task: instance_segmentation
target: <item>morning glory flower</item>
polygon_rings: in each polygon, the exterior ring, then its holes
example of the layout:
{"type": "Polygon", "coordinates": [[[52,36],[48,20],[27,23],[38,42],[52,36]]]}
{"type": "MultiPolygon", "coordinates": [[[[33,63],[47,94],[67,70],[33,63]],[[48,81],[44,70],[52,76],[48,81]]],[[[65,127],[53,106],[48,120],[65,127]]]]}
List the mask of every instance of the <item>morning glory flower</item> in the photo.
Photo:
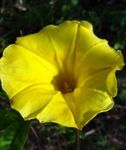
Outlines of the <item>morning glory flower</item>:
{"type": "Polygon", "coordinates": [[[74,127],[80,129],[99,113],[109,111],[113,106],[114,102],[112,98],[116,96],[117,92],[117,83],[115,75],[116,71],[121,69],[124,64],[122,55],[120,51],[117,51],[110,47],[107,40],[98,38],[94,33],[92,25],[86,21],[66,21],[59,25],[49,25],[45,27],[37,33],[17,38],[15,44],[10,45],[4,50],[3,55],[0,61],[0,75],[2,87],[9,96],[11,107],[17,110],[26,120],[37,119],[41,122],[53,122],[69,127],[74,127]]]}

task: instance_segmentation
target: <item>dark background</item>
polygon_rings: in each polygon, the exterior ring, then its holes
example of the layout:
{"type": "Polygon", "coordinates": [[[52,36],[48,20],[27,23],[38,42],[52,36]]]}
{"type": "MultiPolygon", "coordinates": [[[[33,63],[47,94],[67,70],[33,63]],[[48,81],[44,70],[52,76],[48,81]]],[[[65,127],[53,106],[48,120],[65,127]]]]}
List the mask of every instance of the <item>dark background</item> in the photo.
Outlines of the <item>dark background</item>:
{"type": "MultiPolygon", "coordinates": [[[[2,53],[5,47],[10,44],[15,42],[16,37],[36,32],[40,30],[44,26],[51,24],[57,24],[61,23],[65,20],[71,19],[82,20],[88,20],[93,24],[95,33],[100,37],[108,40],[110,45],[116,49],[121,49],[126,59],[126,53],[125,55],[126,47],[126,0],[1,0],[0,3],[0,54],[2,57],[2,53]]],[[[9,102],[7,96],[1,89],[0,94],[0,150],[45,150],[43,149],[52,150],[74,150],[76,146],[76,130],[71,128],[67,128],[57,125],[50,123],[40,125],[36,120],[29,123],[24,121],[19,114],[10,108],[9,102]]],[[[87,125],[83,129],[80,136],[81,150],[126,150],[126,67],[121,72],[117,73],[118,81],[118,87],[119,91],[117,97],[113,100],[115,100],[115,105],[113,109],[109,112],[100,114],[87,125]]]]}

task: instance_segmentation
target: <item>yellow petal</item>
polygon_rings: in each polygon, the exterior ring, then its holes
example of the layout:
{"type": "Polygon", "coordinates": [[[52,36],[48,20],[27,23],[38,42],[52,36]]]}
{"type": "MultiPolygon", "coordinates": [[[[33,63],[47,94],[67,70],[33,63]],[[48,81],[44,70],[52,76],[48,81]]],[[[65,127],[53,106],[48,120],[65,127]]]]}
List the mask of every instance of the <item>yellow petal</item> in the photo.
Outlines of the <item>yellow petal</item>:
{"type": "Polygon", "coordinates": [[[80,129],[85,125],[99,113],[107,111],[112,108],[113,104],[113,100],[111,98],[106,92],[102,92],[98,90],[92,89],[86,89],[82,88],[84,89],[77,89],[73,92],[75,93],[66,94],[65,97],[65,98],[75,117],[75,119],[77,123],[77,127],[80,129]]]}
{"type": "Polygon", "coordinates": [[[108,75],[106,82],[107,90],[109,94],[113,97],[115,97],[117,94],[117,80],[115,74],[115,70],[112,70],[108,75]]]}
{"type": "MultiPolygon", "coordinates": [[[[87,76],[100,70],[100,69],[109,68],[118,70],[121,69],[124,64],[124,61],[121,52],[115,50],[109,46],[107,41],[99,38],[94,34],[92,29],[86,29],[85,26],[81,25],[81,22],[80,25],[78,29],[78,35],[76,44],[76,48],[75,65],[75,73],[77,77],[79,75],[77,74],[82,74],[82,77],[84,74],[84,78],[87,76]]],[[[89,26],[91,26],[90,24],[89,26]]]]}
{"type": "Polygon", "coordinates": [[[54,49],[51,43],[50,44],[50,39],[49,39],[47,34],[45,30],[43,30],[37,33],[32,34],[21,37],[18,37],[16,41],[16,45],[17,44],[23,47],[32,52],[36,55],[44,59],[49,61],[49,62],[54,64],[56,63],[55,60],[55,54],[54,49]]]}
{"type": "Polygon", "coordinates": [[[65,101],[61,93],[59,91],[55,96],[42,111],[38,114],[37,119],[42,122],[53,122],[58,123],[65,126],[69,127],[73,127],[77,128],[77,123],[76,125],[75,119],[72,112],[71,111],[70,107],[68,105],[65,101]]]}
{"type": "Polygon", "coordinates": [[[122,68],[122,67],[124,64],[123,60],[121,56],[121,54],[118,50],[118,52],[109,46],[107,42],[102,42],[89,49],[88,51],[82,62],[84,66],[86,64],[87,64],[87,68],[91,70],[93,73],[93,71],[97,72],[95,71],[105,68],[115,68],[116,70],[122,68]]]}
{"type": "Polygon", "coordinates": [[[51,84],[46,84],[38,83],[40,84],[33,85],[24,89],[17,94],[10,100],[11,102],[11,104],[12,108],[13,108],[20,112],[22,116],[26,119],[30,119],[37,118],[37,114],[46,107],[47,107],[48,103],[52,100],[56,93],[57,92],[53,89],[51,84]]]}
{"type": "Polygon", "coordinates": [[[13,108],[20,112],[23,117],[27,120],[36,118],[41,122],[51,122],[58,123],[65,126],[78,128],[77,127],[77,126],[73,115],[68,105],[65,101],[61,93],[59,92],[54,91],[51,86],[52,85],[46,84],[47,85],[42,84],[38,84],[27,88],[28,89],[25,89],[12,98],[11,103],[12,108],[13,108]],[[31,95],[32,92],[32,97],[31,95]]]}
{"type": "Polygon", "coordinates": [[[3,88],[7,93],[10,99],[24,89],[29,87],[35,84],[42,83],[51,83],[52,78],[56,75],[58,71],[57,70],[53,65],[49,63],[45,60],[26,49],[20,46],[16,45],[11,45],[5,49],[2,59],[0,61],[0,73],[2,82],[2,86],[3,88]]]}
{"type": "Polygon", "coordinates": [[[98,71],[86,78],[86,82],[85,80],[82,84],[84,88],[91,88],[96,89],[101,91],[105,91],[109,93],[112,97],[115,96],[116,96],[117,92],[117,82],[115,76],[115,70],[109,69],[105,68],[107,69],[105,69],[98,71]]]}
{"type": "MultiPolygon", "coordinates": [[[[77,77],[79,73],[78,81],[80,86],[83,84],[81,83],[85,83],[87,79],[92,78],[92,75],[95,75],[94,80],[92,80],[92,82],[96,80],[96,82],[98,78],[102,79],[103,78],[102,74],[101,77],[99,74],[97,77],[97,73],[102,72],[104,70],[108,70],[108,73],[111,72],[113,72],[113,76],[114,75],[116,70],[120,70],[124,65],[124,61],[122,57],[122,55],[120,51],[116,51],[109,46],[108,44],[103,42],[96,45],[90,49],[88,51],[86,55],[82,58],[80,62],[76,63],[76,66],[75,73],[77,77]],[[84,66],[86,67],[83,67],[84,66]]],[[[106,79],[108,75],[109,74],[104,74],[104,79],[105,77],[106,79]]],[[[116,83],[114,80],[113,84],[116,83]]],[[[101,83],[102,85],[102,82],[98,82],[101,83]]],[[[112,85],[111,83],[110,86],[112,85]]],[[[114,95],[116,94],[111,94],[114,95]]],[[[114,78],[116,77],[112,77],[114,78]]]]}
{"type": "Polygon", "coordinates": [[[77,31],[78,27],[78,22],[74,21],[73,22],[69,21],[65,21],[64,23],[58,26],[52,25],[50,25],[44,28],[39,32],[35,34],[33,34],[19,38],[17,39],[16,43],[25,47],[31,51],[35,53],[41,57],[55,64],[57,64],[60,69],[62,69],[64,64],[68,59],[69,61],[68,56],[73,57],[73,52],[75,44],[77,31]]]}

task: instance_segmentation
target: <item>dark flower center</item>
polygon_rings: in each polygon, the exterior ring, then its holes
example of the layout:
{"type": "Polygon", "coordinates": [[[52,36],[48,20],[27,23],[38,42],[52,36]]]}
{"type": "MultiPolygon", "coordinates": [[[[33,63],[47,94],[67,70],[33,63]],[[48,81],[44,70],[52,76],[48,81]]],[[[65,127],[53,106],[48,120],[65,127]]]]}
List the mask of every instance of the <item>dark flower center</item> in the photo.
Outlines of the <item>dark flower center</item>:
{"type": "Polygon", "coordinates": [[[60,91],[64,94],[68,93],[73,92],[76,87],[77,83],[76,85],[76,81],[73,77],[73,76],[68,75],[70,74],[64,75],[65,74],[60,74],[56,76],[55,76],[52,82],[55,88],[55,89],[60,91]]]}

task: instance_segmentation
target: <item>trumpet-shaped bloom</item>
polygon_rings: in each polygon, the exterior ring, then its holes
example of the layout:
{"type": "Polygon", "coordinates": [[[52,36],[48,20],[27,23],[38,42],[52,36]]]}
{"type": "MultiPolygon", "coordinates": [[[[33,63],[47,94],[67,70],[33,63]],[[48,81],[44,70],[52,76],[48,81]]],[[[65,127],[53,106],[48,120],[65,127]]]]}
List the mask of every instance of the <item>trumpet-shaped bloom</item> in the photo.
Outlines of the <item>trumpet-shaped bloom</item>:
{"type": "Polygon", "coordinates": [[[67,21],[57,26],[53,25],[49,25],[37,33],[17,38],[16,43],[6,48],[0,61],[0,75],[2,86],[10,98],[11,106],[15,109],[20,112],[25,119],[32,119],[37,118],[41,122],[54,122],[65,126],[78,128],[80,129],[99,113],[107,111],[112,108],[114,101],[113,103],[112,97],[116,96],[117,92],[117,83],[115,75],[116,70],[120,70],[124,64],[121,52],[115,50],[109,46],[106,40],[98,38],[93,32],[92,25],[86,21],[67,21]]]}

